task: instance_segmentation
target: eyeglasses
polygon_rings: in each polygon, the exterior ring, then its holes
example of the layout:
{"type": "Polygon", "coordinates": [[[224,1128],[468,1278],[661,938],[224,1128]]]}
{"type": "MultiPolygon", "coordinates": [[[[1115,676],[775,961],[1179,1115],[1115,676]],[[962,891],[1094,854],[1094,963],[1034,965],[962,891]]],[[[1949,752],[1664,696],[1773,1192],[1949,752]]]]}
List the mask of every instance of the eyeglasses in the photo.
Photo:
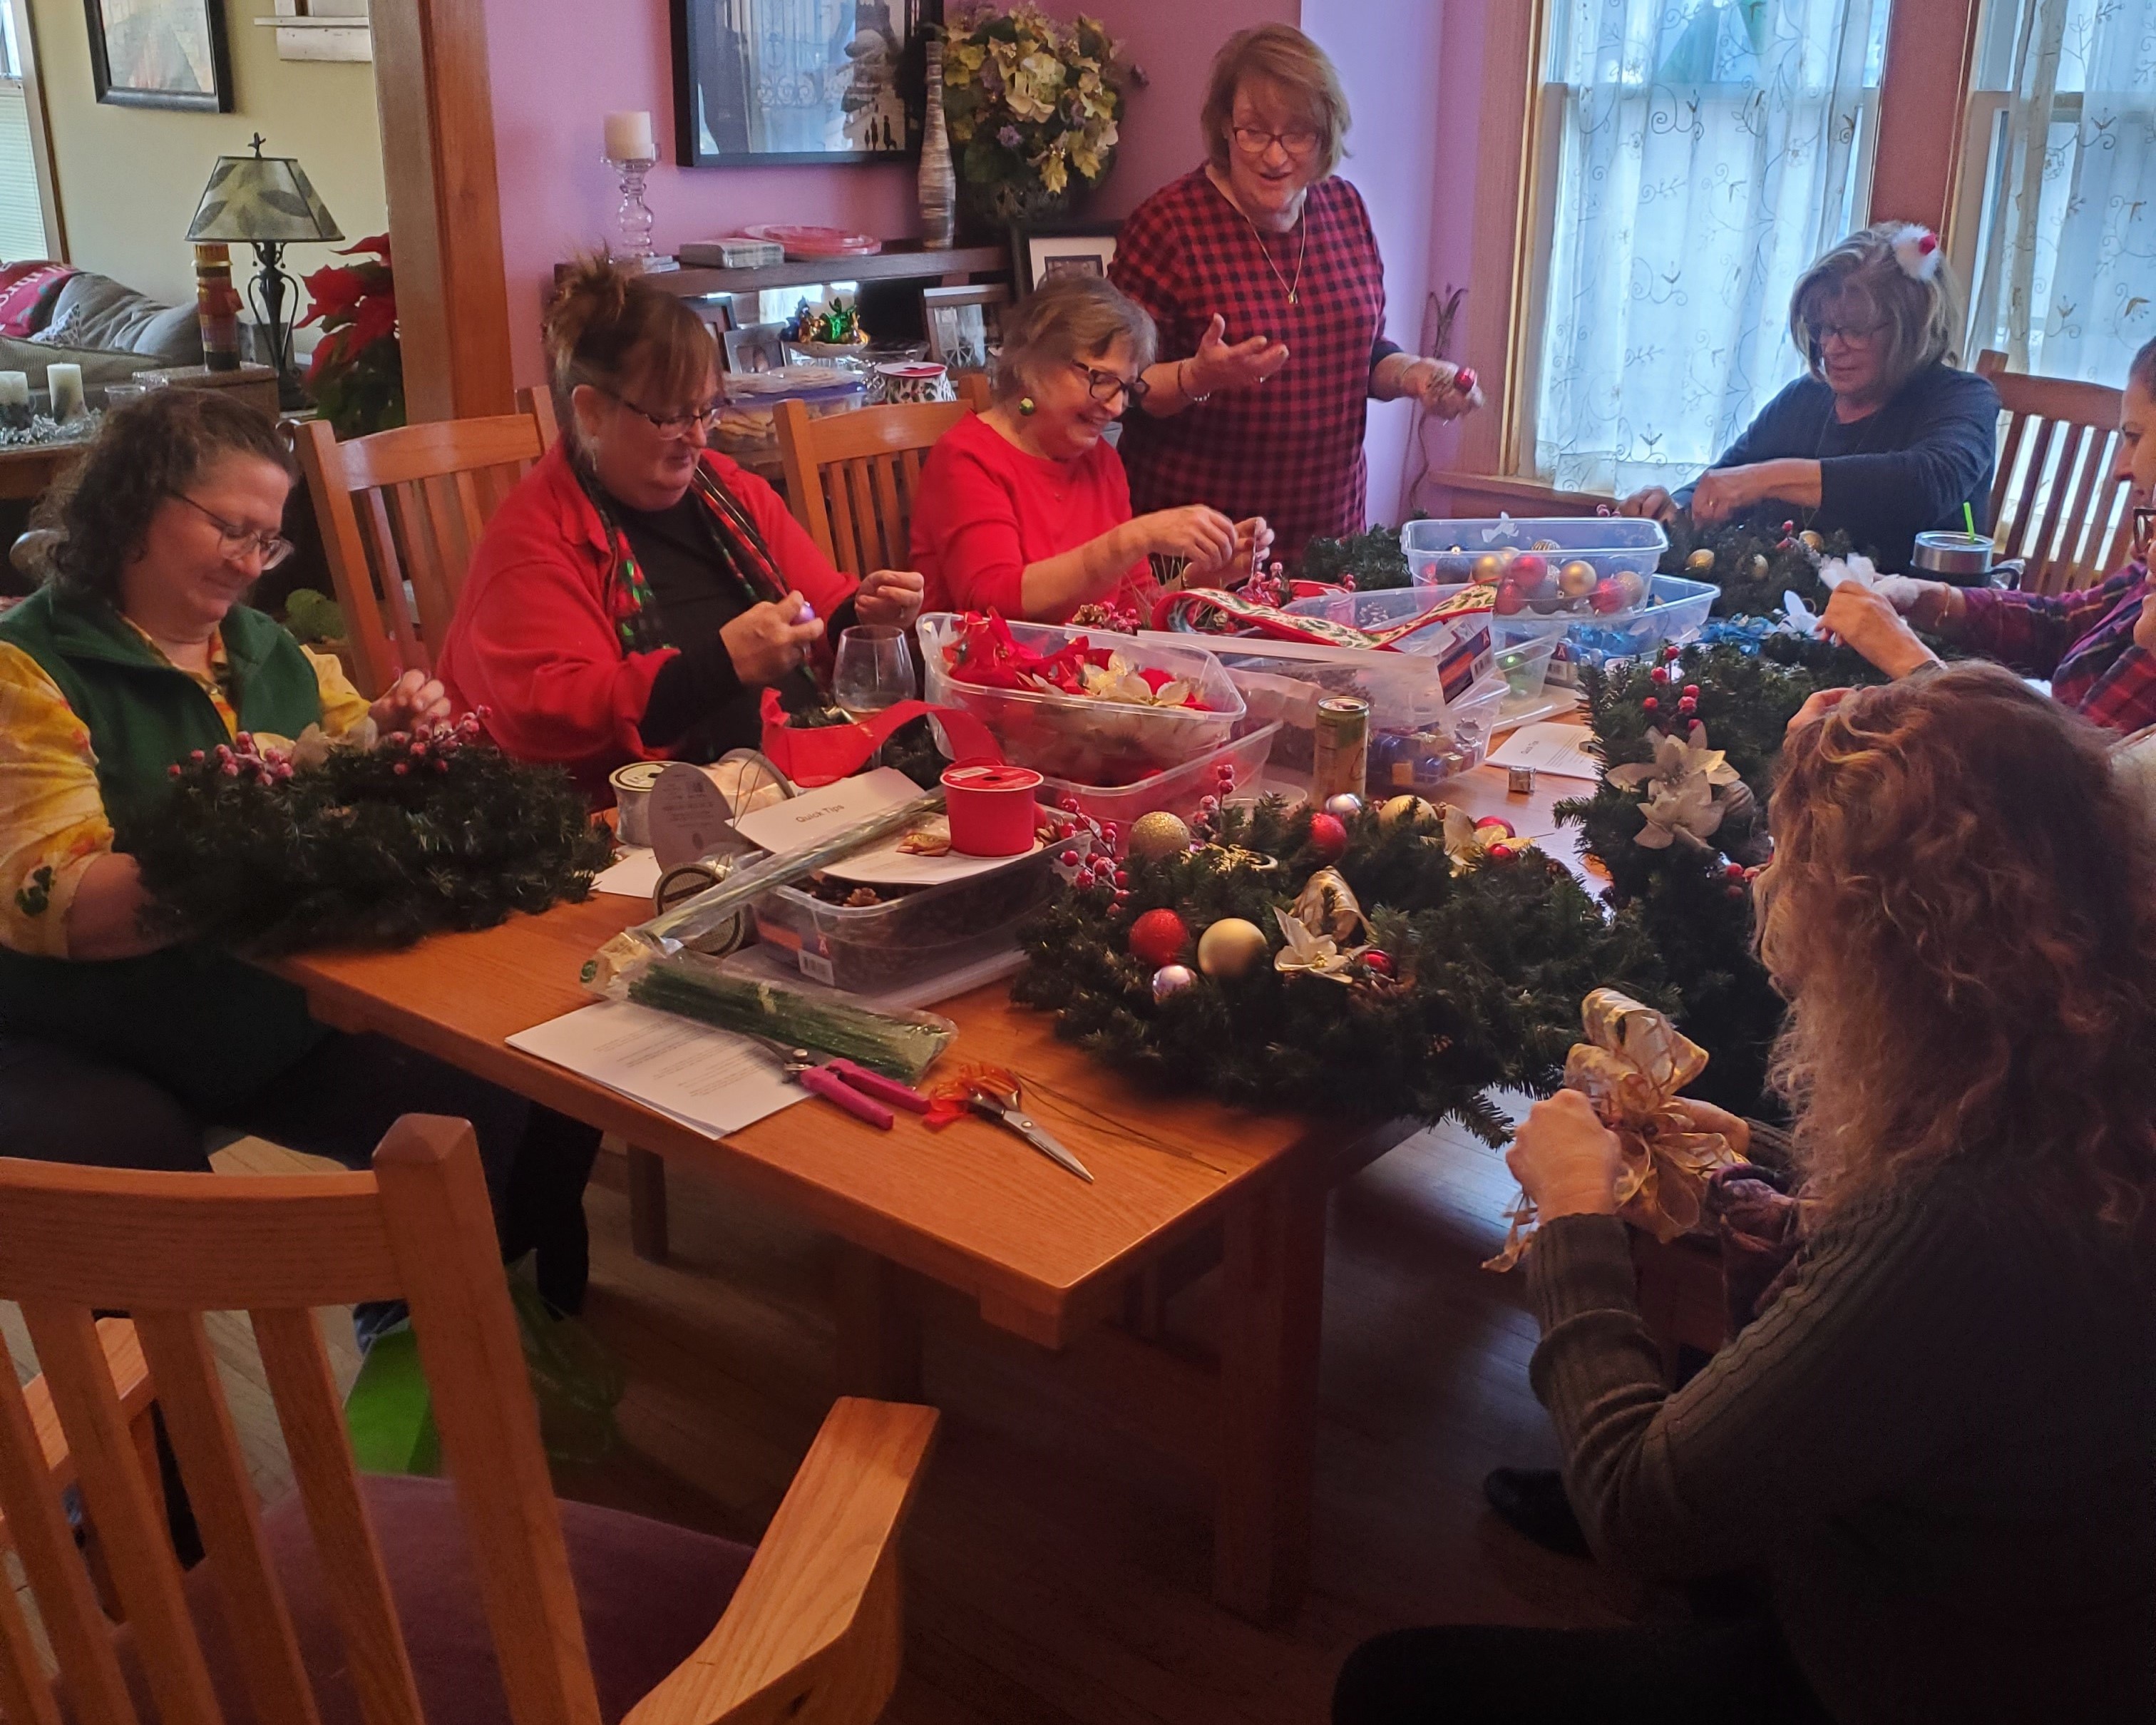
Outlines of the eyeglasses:
{"type": "Polygon", "coordinates": [[[1814,323],[1810,327],[1815,341],[1823,349],[1831,340],[1838,340],[1851,347],[1868,347],[1887,325],[1884,321],[1867,326],[1856,326],[1826,323],[1814,323]]]}
{"type": "Polygon", "coordinates": [[[2132,510],[2131,554],[2134,559],[2145,563],[2149,558],[2153,541],[2156,541],[2156,506],[2136,506],[2132,510]]]}
{"type": "Polygon", "coordinates": [[[198,511],[219,530],[221,554],[226,560],[236,562],[253,552],[259,556],[261,569],[265,572],[280,565],[291,555],[295,548],[292,543],[278,534],[259,531],[227,521],[194,500],[176,491],[168,495],[198,511]]]}
{"type": "Polygon", "coordinates": [[[605,391],[617,401],[648,420],[664,439],[678,439],[688,437],[694,428],[701,427],[707,434],[716,427],[723,412],[723,401],[716,399],[687,413],[664,416],[653,413],[618,392],[605,391]]]}
{"type": "Polygon", "coordinates": [[[1233,126],[1230,135],[1237,148],[1252,157],[1262,157],[1272,144],[1278,143],[1291,158],[1306,157],[1317,149],[1321,136],[1313,128],[1298,127],[1279,132],[1254,126],[1233,126]]]}
{"type": "Polygon", "coordinates": [[[1118,394],[1125,395],[1132,403],[1142,403],[1149,392],[1149,386],[1142,376],[1126,378],[1116,373],[1091,367],[1075,361],[1070,362],[1073,369],[1082,373],[1087,379],[1089,393],[1092,399],[1105,403],[1114,400],[1118,394]]]}

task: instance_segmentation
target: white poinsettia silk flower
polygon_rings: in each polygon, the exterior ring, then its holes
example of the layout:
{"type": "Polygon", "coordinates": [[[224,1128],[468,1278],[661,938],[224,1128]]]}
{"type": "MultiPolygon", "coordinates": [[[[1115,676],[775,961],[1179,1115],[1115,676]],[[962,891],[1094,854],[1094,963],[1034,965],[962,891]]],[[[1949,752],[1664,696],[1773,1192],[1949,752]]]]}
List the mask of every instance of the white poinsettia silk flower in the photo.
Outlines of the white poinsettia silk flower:
{"type": "Polygon", "coordinates": [[[1622,790],[1642,789],[1647,799],[1638,805],[1646,821],[1635,841],[1646,848],[1666,849],[1680,838],[1702,845],[1720,826],[1724,806],[1715,798],[1717,790],[1738,782],[1740,775],[1727,763],[1724,752],[1711,747],[1704,725],[1695,721],[1684,737],[1668,732],[1657,738],[1654,761],[1622,765],[1608,771],[1607,782],[1622,790]]]}

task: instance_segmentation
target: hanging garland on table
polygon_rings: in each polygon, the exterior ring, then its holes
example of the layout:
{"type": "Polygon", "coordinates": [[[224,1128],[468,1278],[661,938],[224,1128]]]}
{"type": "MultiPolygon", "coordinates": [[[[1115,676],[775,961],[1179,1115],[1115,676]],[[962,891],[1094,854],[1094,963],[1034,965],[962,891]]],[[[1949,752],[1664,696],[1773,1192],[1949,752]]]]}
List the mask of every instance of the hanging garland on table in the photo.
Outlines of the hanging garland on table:
{"type": "Polygon", "coordinates": [[[1669,545],[1657,568],[1663,574],[1712,583],[1722,590],[1712,611],[1716,618],[1743,617],[1782,618],[1784,593],[1792,593],[1815,613],[1823,608],[1828,593],[1817,573],[1822,560],[1848,557],[1851,543],[1845,532],[1824,536],[1789,521],[1779,531],[1763,531],[1747,522],[1702,527],[1686,511],[1668,526],[1669,545]]]}
{"type": "Polygon", "coordinates": [[[1411,571],[1401,544],[1399,530],[1378,524],[1362,534],[1337,539],[1317,536],[1306,544],[1296,573],[1299,579],[1341,585],[1363,593],[1405,588],[1412,584],[1411,571]]]}
{"type": "Polygon", "coordinates": [[[312,730],[291,750],[259,746],[247,735],[171,768],[172,792],[155,813],[121,835],[121,848],[135,857],[152,903],[145,921],[156,931],[262,957],[324,946],[397,947],[434,932],[491,927],[513,911],[538,912],[557,901],[582,899],[612,855],[608,834],[592,822],[583,798],[560,769],[520,764],[480,740],[477,717],[392,734],[374,747],[371,721],[349,746],[331,744],[312,730]]]}
{"type": "Polygon", "coordinates": [[[1175,1089],[1201,1089],[1232,1105],[1343,1112],[1363,1118],[1455,1118],[1495,1145],[1510,1136],[1509,1122],[1484,1095],[1492,1086],[1553,1090],[1577,1031],[1580,999],[1594,986],[1618,980],[1643,1001],[1669,1000],[1637,927],[1612,924],[1566,868],[1499,824],[1481,826],[1409,797],[1366,811],[1338,799],[1321,812],[1273,798],[1209,812],[1194,837],[1174,816],[1146,816],[1132,830],[1132,855],[1113,875],[1088,871],[1020,932],[1029,962],[1012,990],[1017,1001],[1055,1012],[1059,1033],[1117,1066],[1175,1089]]]}

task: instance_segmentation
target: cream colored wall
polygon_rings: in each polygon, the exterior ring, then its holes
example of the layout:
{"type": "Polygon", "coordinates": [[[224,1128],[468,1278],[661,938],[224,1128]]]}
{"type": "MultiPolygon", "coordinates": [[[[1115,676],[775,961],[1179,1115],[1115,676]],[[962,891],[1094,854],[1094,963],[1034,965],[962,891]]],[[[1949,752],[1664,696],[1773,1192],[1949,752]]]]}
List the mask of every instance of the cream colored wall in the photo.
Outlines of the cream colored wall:
{"type": "MultiPolygon", "coordinates": [[[[95,101],[83,0],[29,0],[69,262],[114,277],[155,298],[175,303],[193,297],[192,257],[185,234],[214,160],[221,153],[244,153],[254,131],[264,134],[265,152],[296,157],[349,242],[386,230],[386,203],[372,65],[284,60],[277,56],[274,31],[252,21],[275,10],[270,0],[211,0],[225,8],[235,111],[219,114],[100,105],[95,101]]],[[[328,247],[295,247],[286,266],[299,277],[332,260],[328,247]]],[[[235,277],[252,270],[252,253],[234,246],[235,277]]]]}

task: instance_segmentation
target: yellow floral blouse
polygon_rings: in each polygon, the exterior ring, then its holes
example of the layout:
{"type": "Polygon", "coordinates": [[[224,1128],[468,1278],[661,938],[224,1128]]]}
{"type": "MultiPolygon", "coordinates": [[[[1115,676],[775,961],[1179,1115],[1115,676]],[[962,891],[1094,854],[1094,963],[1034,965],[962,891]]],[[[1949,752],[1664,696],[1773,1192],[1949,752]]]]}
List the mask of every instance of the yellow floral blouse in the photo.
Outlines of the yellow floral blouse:
{"type": "MultiPolygon", "coordinates": [[[[89,731],[34,659],[12,644],[0,641],[0,944],[28,956],[66,957],[66,916],[83,875],[95,860],[112,850],[113,836],[100,792],[89,731]]],[[[338,737],[367,716],[370,704],[349,681],[336,658],[301,647],[316,675],[325,732],[338,737]]],[[[208,672],[192,675],[209,696],[230,734],[239,725],[228,692],[230,675],[221,638],[213,638],[208,672]]]]}

